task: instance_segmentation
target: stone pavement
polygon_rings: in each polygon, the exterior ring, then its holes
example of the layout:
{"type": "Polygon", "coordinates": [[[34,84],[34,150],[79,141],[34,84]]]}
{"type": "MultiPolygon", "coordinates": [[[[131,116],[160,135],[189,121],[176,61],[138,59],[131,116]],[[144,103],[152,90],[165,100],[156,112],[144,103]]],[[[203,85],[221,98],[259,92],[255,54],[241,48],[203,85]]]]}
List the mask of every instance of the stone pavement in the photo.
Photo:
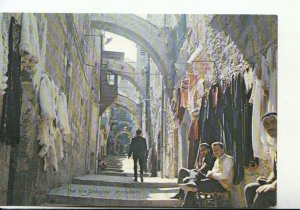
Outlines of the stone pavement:
{"type": "Polygon", "coordinates": [[[144,177],[144,181],[142,184],[138,177],[138,182],[134,182],[133,169],[133,160],[118,156],[109,156],[107,159],[109,166],[120,171],[111,170],[108,168],[99,175],[90,175],[74,178],[71,184],[66,184],[58,188],[51,190],[47,195],[47,203],[43,206],[71,206],[118,207],[181,207],[181,201],[174,199],[170,199],[170,197],[177,193],[179,189],[176,183],[178,179],[164,179],[157,177],[144,177]]]}

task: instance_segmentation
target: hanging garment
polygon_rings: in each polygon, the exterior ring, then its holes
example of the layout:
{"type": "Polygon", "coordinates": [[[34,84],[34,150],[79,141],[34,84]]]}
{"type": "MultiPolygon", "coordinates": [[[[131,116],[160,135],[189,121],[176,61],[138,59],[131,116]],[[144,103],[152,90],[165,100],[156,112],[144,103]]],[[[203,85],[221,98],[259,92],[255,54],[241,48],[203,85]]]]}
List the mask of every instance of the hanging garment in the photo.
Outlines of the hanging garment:
{"type": "Polygon", "coordinates": [[[189,79],[185,79],[187,80],[183,80],[181,84],[181,88],[180,92],[181,94],[180,107],[187,108],[188,98],[188,91],[189,79]]]}
{"type": "Polygon", "coordinates": [[[254,161],[253,151],[252,142],[252,120],[251,122],[252,116],[252,104],[248,102],[251,96],[252,90],[251,88],[247,93],[246,83],[245,85],[245,95],[243,103],[244,109],[244,114],[243,118],[244,124],[243,123],[244,128],[243,139],[244,139],[243,144],[244,152],[244,161],[243,165],[245,166],[249,166],[250,161],[254,161]]]}
{"type": "Polygon", "coordinates": [[[261,63],[262,79],[262,88],[267,92],[269,91],[270,83],[269,69],[268,69],[266,60],[264,56],[261,56],[261,63]]]}
{"type": "Polygon", "coordinates": [[[190,73],[189,76],[188,94],[188,103],[187,105],[190,110],[194,110],[195,108],[194,97],[197,90],[197,84],[199,80],[197,75],[196,75],[192,73],[190,73]]]}
{"type": "Polygon", "coordinates": [[[70,134],[70,128],[69,124],[68,115],[67,102],[66,97],[64,93],[60,93],[56,99],[57,115],[57,126],[59,130],[62,135],[66,135],[70,134]]]}
{"type": "MultiPolygon", "coordinates": [[[[54,83],[47,75],[43,74],[41,78],[40,87],[38,91],[39,98],[38,99],[40,107],[41,113],[41,123],[39,128],[38,141],[39,145],[41,145],[41,149],[39,152],[40,157],[44,158],[44,170],[47,170],[48,166],[52,166],[55,172],[59,171],[58,170],[58,165],[57,161],[59,161],[64,157],[63,152],[62,139],[58,131],[57,124],[57,120],[56,105],[55,100],[58,93],[58,89],[54,83]]],[[[66,109],[63,107],[67,105],[65,105],[62,98],[61,108],[66,109]]]]}
{"type": "Polygon", "coordinates": [[[59,161],[61,161],[63,159],[64,155],[63,150],[64,152],[63,147],[63,143],[65,136],[60,133],[59,129],[54,126],[53,127],[54,131],[55,131],[53,136],[55,141],[55,149],[58,162],[59,161]]]}
{"type": "Polygon", "coordinates": [[[188,168],[190,169],[194,168],[194,165],[196,158],[198,150],[199,143],[198,138],[198,118],[194,119],[193,119],[190,126],[188,134],[189,146],[188,164],[188,168]]]}
{"type": "Polygon", "coordinates": [[[30,70],[37,62],[38,64],[40,52],[39,51],[39,38],[36,19],[34,14],[32,13],[23,13],[22,16],[22,22],[21,37],[19,49],[21,57],[22,64],[24,67],[28,67],[30,70]]]}
{"type": "Polygon", "coordinates": [[[233,127],[234,123],[233,122],[233,111],[234,113],[233,106],[233,99],[232,84],[231,82],[226,85],[224,100],[224,106],[225,104],[224,113],[224,126],[225,132],[224,130],[225,136],[225,148],[227,149],[227,153],[232,156],[233,156],[233,131],[234,133],[233,127]]]}
{"type": "Polygon", "coordinates": [[[262,81],[257,79],[255,82],[250,100],[250,103],[252,99],[253,101],[253,105],[252,124],[252,141],[253,153],[254,157],[260,158],[265,160],[267,159],[265,153],[264,155],[264,150],[263,146],[261,142],[260,122],[261,116],[262,96],[262,81]]]}
{"type": "Polygon", "coordinates": [[[220,135],[219,128],[220,126],[217,119],[216,112],[217,103],[218,89],[218,84],[213,84],[210,89],[208,97],[208,108],[209,106],[208,113],[208,119],[209,129],[208,131],[209,137],[208,137],[210,142],[220,141],[220,135]]]}
{"type": "MultiPolygon", "coordinates": [[[[54,135],[50,135],[49,138],[50,136],[50,141],[49,152],[47,154],[46,159],[48,159],[44,162],[50,163],[49,165],[53,167],[54,172],[57,172],[58,170],[58,162],[56,150],[55,143],[54,135]]],[[[46,171],[48,167],[43,169],[45,170],[46,171]]]]}
{"type": "Polygon", "coordinates": [[[1,90],[1,94],[5,94],[0,99],[3,100],[1,104],[2,110],[0,130],[0,142],[8,145],[15,146],[19,145],[20,139],[20,124],[22,95],[22,91],[20,79],[20,55],[18,49],[18,44],[20,41],[20,26],[14,17],[10,17],[10,23],[8,37],[5,36],[6,33],[0,35],[6,37],[6,39],[7,45],[2,43],[2,46],[4,46],[3,56],[8,56],[5,58],[0,58],[5,66],[4,69],[0,69],[0,74],[5,74],[6,72],[7,78],[2,76],[2,81],[0,81],[2,92],[1,90]],[[7,60],[8,64],[6,65],[7,60]],[[2,89],[6,89],[5,91],[2,89]],[[5,47],[8,46],[8,48],[5,47]],[[5,83],[2,82],[5,81],[5,83]]]}
{"type": "Polygon", "coordinates": [[[220,125],[219,129],[220,135],[220,140],[224,145],[225,149],[227,147],[226,144],[226,136],[225,131],[226,133],[225,124],[225,116],[224,111],[226,106],[225,101],[226,100],[225,96],[227,85],[225,80],[221,81],[219,88],[220,91],[218,95],[218,103],[216,109],[216,114],[218,122],[219,126],[220,125]]]}
{"type": "Polygon", "coordinates": [[[244,77],[246,89],[246,92],[249,92],[250,89],[252,89],[253,83],[253,71],[251,68],[247,70],[244,72],[244,77]]]}
{"type": "Polygon", "coordinates": [[[44,120],[49,119],[50,121],[55,118],[54,117],[53,108],[48,104],[51,104],[51,100],[52,100],[51,96],[50,81],[48,76],[44,75],[41,80],[41,82],[39,90],[39,103],[41,110],[41,115],[43,119],[44,120]]]}
{"type": "Polygon", "coordinates": [[[245,133],[245,122],[243,119],[245,113],[243,100],[244,102],[245,98],[245,93],[244,78],[242,78],[241,74],[238,74],[237,78],[233,81],[234,85],[234,106],[236,114],[235,116],[234,131],[235,135],[234,136],[234,145],[235,149],[234,156],[234,177],[233,182],[234,184],[238,184],[243,180],[244,176],[244,167],[243,169],[244,161],[245,147],[244,143],[245,133]]]}
{"type": "Polygon", "coordinates": [[[269,74],[269,93],[268,110],[266,111],[271,112],[277,111],[277,70],[276,66],[277,61],[275,56],[274,58],[274,54],[278,54],[276,53],[276,49],[274,45],[271,45],[268,50],[267,53],[266,62],[269,74]]]}
{"type": "Polygon", "coordinates": [[[39,156],[43,159],[48,152],[50,144],[50,133],[49,128],[51,121],[49,121],[46,119],[41,118],[41,120],[39,124],[38,125],[38,131],[39,131],[37,140],[38,144],[42,146],[39,152],[39,156]]]}
{"type": "Polygon", "coordinates": [[[202,97],[202,101],[198,121],[199,133],[198,131],[200,143],[207,143],[207,138],[206,133],[205,122],[207,118],[207,98],[205,95],[202,97]]]}
{"type": "Polygon", "coordinates": [[[178,99],[177,103],[176,116],[178,120],[179,126],[183,120],[184,115],[185,111],[185,108],[180,106],[181,102],[181,91],[179,87],[178,90],[178,99]]]}

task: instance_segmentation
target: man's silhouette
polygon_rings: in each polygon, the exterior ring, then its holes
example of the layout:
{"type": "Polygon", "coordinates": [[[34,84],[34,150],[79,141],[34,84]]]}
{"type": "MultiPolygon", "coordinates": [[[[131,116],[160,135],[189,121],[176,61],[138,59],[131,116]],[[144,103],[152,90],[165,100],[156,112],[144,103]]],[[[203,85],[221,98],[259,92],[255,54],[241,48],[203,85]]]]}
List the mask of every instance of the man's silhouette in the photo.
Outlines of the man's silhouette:
{"type": "Polygon", "coordinates": [[[134,177],[135,177],[134,181],[137,181],[137,161],[139,161],[140,168],[140,172],[141,182],[143,182],[143,169],[145,162],[145,155],[147,151],[147,147],[146,140],[145,138],[141,137],[141,130],[137,129],[136,134],[137,136],[133,138],[131,142],[129,151],[128,156],[129,159],[133,153],[134,167],[134,177]]]}

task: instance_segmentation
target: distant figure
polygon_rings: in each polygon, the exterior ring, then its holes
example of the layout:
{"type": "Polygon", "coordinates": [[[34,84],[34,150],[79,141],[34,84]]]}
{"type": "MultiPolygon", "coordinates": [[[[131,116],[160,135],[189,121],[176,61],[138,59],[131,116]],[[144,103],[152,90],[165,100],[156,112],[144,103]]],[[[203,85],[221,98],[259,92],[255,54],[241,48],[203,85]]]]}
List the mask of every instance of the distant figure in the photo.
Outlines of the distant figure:
{"type": "Polygon", "coordinates": [[[100,171],[103,171],[106,167],[107,169],[107,162],[104,160],[99,156],[98,163],[98,173],[99,175],[100,171]]]}
{"type": "Polygon", "coordinates": [[[133,153],[134,167],[134,177],[135,177],[134,181],[137,181],[137,161],[139,161],[140,168],[140,172],[141,182],[143,182],[143,170],[145,162],[145,157],[147,150],[146,138],[141,137],[141,130],[137,129],[136,134],[137,136],[133,138],[131,142],[129,151],[128,156],[129,159],[133,153]]]}

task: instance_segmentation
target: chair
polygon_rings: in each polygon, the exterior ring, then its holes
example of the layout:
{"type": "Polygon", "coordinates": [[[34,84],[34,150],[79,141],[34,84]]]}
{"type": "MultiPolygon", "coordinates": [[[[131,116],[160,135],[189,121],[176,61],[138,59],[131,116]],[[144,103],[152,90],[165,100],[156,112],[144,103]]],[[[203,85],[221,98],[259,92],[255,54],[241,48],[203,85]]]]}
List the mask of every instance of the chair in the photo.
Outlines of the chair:
{"type": "Polygon", "coordinates": [[[231,192],[229,191],[225,191],[227,192],[214,192],[210,193],[198,192],[199,196],[199,201],[200,203],[203,196],[204,198],[204,207],[206,208],[208,207],[221,208],[223,207],[232,208],[232,203],[231,192]]]}

